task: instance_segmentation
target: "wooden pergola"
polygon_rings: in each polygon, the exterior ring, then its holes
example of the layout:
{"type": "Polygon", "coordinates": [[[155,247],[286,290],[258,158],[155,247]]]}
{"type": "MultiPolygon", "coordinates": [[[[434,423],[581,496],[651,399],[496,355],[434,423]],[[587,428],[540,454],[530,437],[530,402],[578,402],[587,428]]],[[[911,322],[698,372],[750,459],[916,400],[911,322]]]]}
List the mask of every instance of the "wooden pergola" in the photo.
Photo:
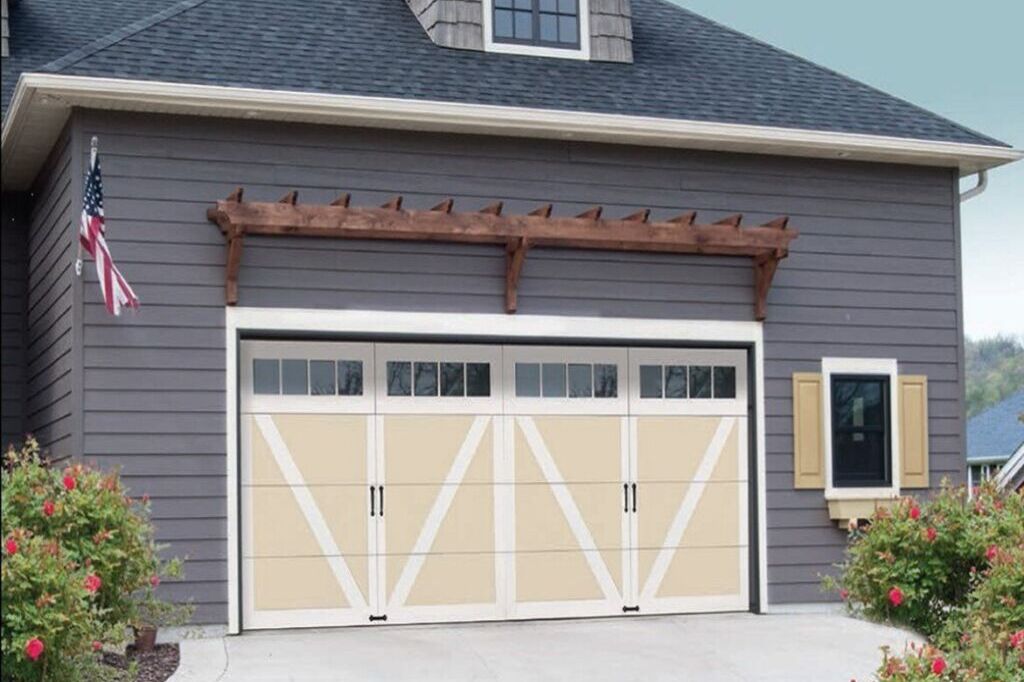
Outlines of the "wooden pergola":
{"type": "Polygon", "coordinates": [[[243,202],[243,188],[239,188],[208,210],[208,219],[219,226],[227,241],[226,303],[234,306],[238,300],[238,278],[245,235],[446,242],[497,245],[506,250],[505,310],[509,313],[516,312],[518,286],[528,250],[541,247],[634,252],[719,255],[752,258],[755,319],[766,319],[766,297],[779,262],[788,255],[789,244],[799,233],[788,227],[788,217],[781,217],[759,226],[741,227],[742,215],[735,215],[707,224],[696,224],[697,212],[688,212],[668,220],[650,222],[650,208],[616,219],[605,219],[600,205],[573,217],[552,217],[552,204],[545,204],[525,215],[504,215],[502,201],[473,212],[454,212],[454,199],[448,198],[428,210],[403,210],[401,195],[378,207],[351,207],[348,193],[325,205],[300,205],[294,190],[275,202],[243,202]]]}

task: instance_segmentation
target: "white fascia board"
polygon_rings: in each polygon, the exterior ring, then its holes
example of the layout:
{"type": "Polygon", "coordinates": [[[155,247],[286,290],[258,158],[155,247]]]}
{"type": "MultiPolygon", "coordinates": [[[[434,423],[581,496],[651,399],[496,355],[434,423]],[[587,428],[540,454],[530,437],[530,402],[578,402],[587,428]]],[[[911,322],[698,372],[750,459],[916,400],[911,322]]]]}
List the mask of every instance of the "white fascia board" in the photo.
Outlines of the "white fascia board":
{"type": "Polygon", "coordinates": [[[3,186],[18,190],[27,186],[45,157],[72,107],[331,124],[601,142],[804,157],[869,161],[958,168],[964,175],[1024,158],[1023,151],[1004,147],[833,132],[531,108],[189,84],[25,72],[20,77],[2,130],[3,186]]]}

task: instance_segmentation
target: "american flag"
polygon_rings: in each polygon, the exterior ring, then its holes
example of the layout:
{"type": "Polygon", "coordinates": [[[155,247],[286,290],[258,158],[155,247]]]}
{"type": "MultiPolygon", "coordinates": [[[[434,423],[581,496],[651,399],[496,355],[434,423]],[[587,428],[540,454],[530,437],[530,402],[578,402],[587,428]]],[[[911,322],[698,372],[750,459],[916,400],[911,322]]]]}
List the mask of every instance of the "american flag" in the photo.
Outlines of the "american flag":
{"type": "Polygon", "coordinates": [[[105,222],[103,204],[103,185],[98,151],[94,143],[91,154],[90,167],[85,187],[83,209],[81,219],[79,238],[81,246],[93,257],[96,264],[97,274],[104,301],[108,312],[116,316],[120,314],[122,307],[139,308],[139,301],[131,288],[112,261],[105,239],[105,222]]]}

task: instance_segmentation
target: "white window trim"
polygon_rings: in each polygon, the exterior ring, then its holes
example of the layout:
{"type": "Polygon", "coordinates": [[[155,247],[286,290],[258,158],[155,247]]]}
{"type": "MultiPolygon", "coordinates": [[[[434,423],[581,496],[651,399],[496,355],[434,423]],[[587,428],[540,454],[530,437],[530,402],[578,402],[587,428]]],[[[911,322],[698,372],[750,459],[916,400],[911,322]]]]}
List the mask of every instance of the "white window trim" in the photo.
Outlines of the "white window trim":
{"type": "Polygon", "coordinates": [[[825,497],[830,500],[875,498],[898,498],[900,494],[900,449],[898,389],[898,364],[896,359],[832,358],[827,357],[822,360],[824,411],[826,486],[825,497]],[[891,486],[847,488],[849,487],[833,487],[833,476],[832,383],[831,379],[833,374],[848,375],[887,375],[889,379],[890,397],[890,424],[889,424],[891,480],[891,486]]]}
{"type": "Polygon", "coordinates": [[[484,48],[488,52],[569,59],[586,60],[590,59],[589,0],[579,0],[579,24],[580,44],[579,48],[566,47],[562,48],[534,45],[525,45],[495,41],[493,34],[493,0],[483,0],[483,16],[484,48]]]}
{"type": "Polygon", "coordinates": [[[768,601],[766,475],[766,437],[763,323],[748,321],[686,320],[457,313],[398,312],[393,311],[225,307],[226,457],[225,486],[227,513],[228,593],[228,633],[240,634],[240,593],[238,467],[239,463],[238,430],[238,348],[241,334],[273,331],[311,334],[315,333],[484,337],[508,339],[565,339],[596,338],[612,340],[657,342],[673,345],[684,343],[739,343],[752,345],[755,371],[750,379],[757,396],[753,419],[758,433],[754,442],[757,482],[758,524],[756,530],[758,548],[759,609],[763,614],[772,612],[768,601]]]}

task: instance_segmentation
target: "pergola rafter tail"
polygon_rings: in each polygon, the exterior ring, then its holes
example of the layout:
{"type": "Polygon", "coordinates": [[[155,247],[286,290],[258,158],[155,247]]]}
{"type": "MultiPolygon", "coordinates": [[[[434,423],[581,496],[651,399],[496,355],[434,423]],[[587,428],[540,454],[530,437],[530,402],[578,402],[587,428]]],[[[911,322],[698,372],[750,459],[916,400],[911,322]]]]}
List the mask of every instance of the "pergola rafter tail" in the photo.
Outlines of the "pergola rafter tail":
{"type": "Polygon", "coordinates": [[[602,206],[596,206],[574,217],[552,217],[552,204],[545,204],[524,215],[504,215],[502,201],[471,212],[454,212],[454,199],[445,199],[429,210],[402,209],[402,196],[396,196],[380,207],[350,207],[350,195],[344,193],[328,205],[299,205],[297,191],[290,192],[277,202],[244,202],[242,187],[208,210],[208,218],[219,226],[228,241],[226,284],[226,303],[233,306],[238,300],[237,281],[245,235],[421,241],[500,245],[506,250],[506,312],[513,313],[517,307],[517,291],[528,249],[547,247],[615,251],[715,255],[753,258],[755,319],[764,320],[766,313],[766,297],[779,262],[787,255],[790,242],[799,234],[788,227],[788,217],[781,217],[762,225],[741,228],[742,215],[737,214],[710,224],[697,224],[695,211],[666,220],[650,221],[651,210],[646,208],[619,219],[604,219],[602,206]]]}

